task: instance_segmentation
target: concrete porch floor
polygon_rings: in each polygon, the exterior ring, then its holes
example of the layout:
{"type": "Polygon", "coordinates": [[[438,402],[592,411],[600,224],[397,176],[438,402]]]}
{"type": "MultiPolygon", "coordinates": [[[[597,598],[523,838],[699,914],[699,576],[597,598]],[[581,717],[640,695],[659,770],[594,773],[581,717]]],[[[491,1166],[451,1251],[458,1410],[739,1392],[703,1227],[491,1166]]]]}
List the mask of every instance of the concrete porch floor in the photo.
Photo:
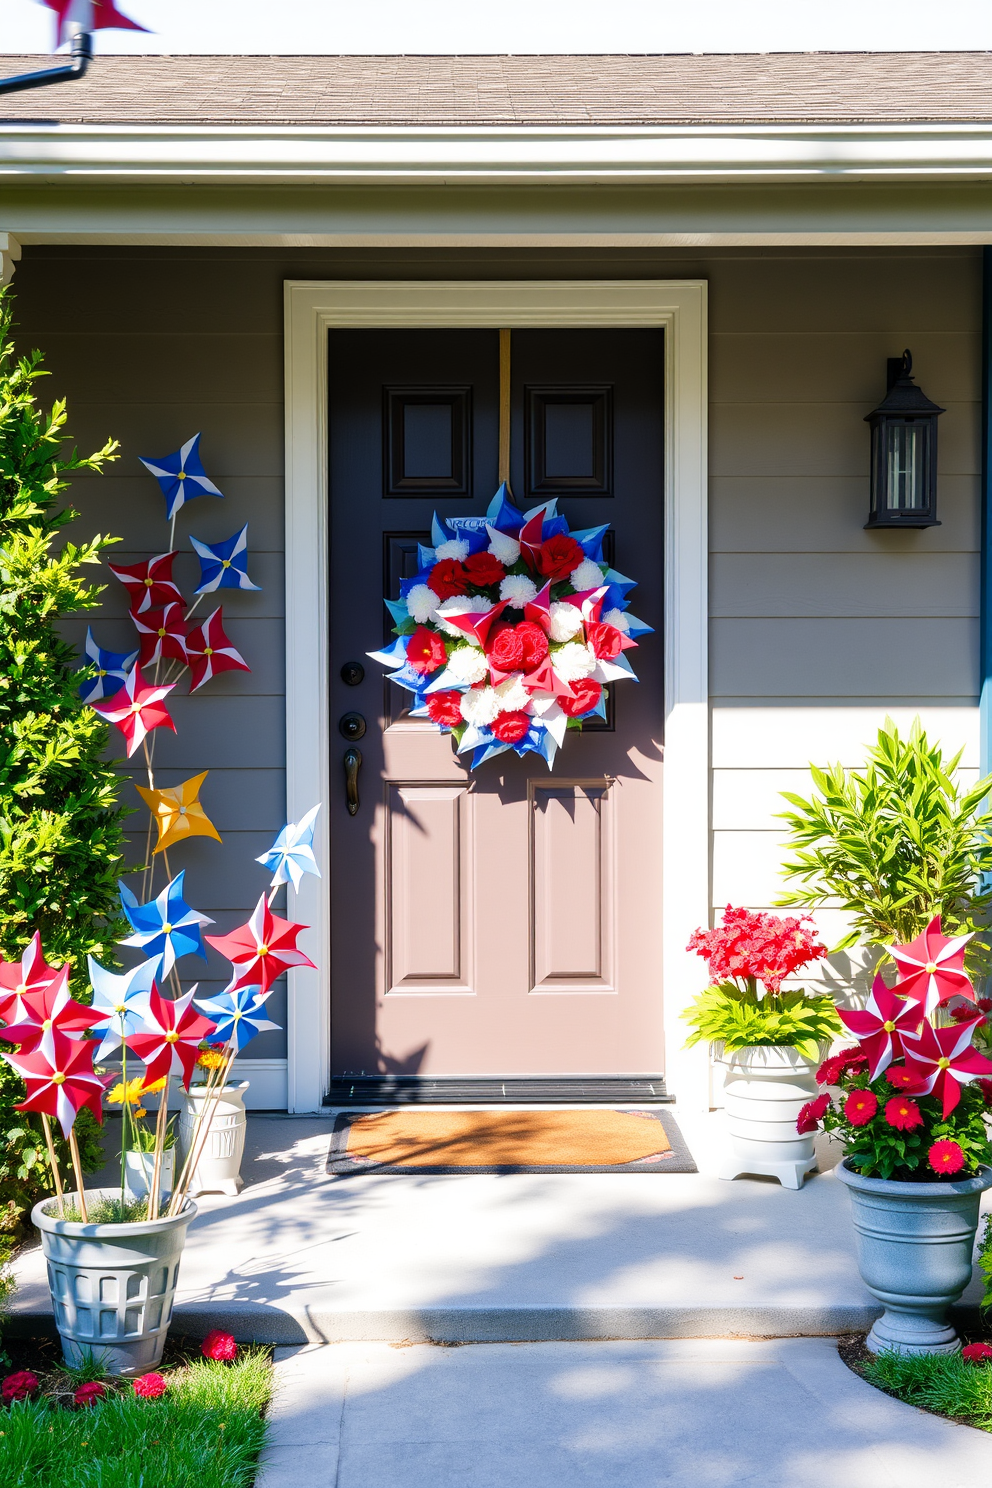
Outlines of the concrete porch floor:
{"type": "MultiPolygon", "coordinates": [[[[184,1254],[174,1328],[197,1335],[221,1325],[240,1339],[285,1344],[350,1341],[476,1342],[827,1335],[867,1328],[880,1309],[857,1276],[847,1192],[831,1172],[837,1149],[825,1143],[820,1168],[797,1193],[769,1179],[721,1180],[714,1175],[722,1138],[722,1114],[696,1115],[674,1111],[699,1167],[698,1175],[587,1174],[328,1177],[323,1170],[334,1117],[250,1116],[241,1196],[202,1195],[184,1254]]],[[[19,1257],[12,1324],[24,1329],[52,1317],[41,1251],[33,1248],[19,1257]]],[[[976,1307],[981,1291],[976,1278],[962,1301],[976,1307]]]]}

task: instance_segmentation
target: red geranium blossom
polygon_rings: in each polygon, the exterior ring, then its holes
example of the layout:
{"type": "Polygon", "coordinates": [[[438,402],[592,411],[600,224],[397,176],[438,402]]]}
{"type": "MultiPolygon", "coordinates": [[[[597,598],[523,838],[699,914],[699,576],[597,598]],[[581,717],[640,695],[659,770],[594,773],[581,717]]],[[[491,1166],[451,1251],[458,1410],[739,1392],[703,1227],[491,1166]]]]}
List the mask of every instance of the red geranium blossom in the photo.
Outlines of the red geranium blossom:
{"type": "Polygon", "coordinates": [[[987,1016],[992,1014],[992,999],[986,998],[980,998],[977,1002],[977,1006],[980,1011],[987,1016]]]}
{"type": "Polygon", "coordinates": [[[816,1072],[815,1078],[819,1085],[837,1085],[846,1070],[856,1070],[867,1065],[868,1061],[867,1057],[859,1048],[854,1047],[826,1059],[816,1072]]]}
{"type": "Polygon", "coordinates": [[[233,1336],[220,1330],[212,1330],[207,1334],[201,1346],[201,1352],[205,1358],[217,1361],[233,1361],[237,1354],[237,1345],[233,1336]]]}
{"type": "Polygon", "coordinates": [[[100,1381],[90,1381],[80,1385],[73,1394],[73,1403],[78,1407],[91,1407],[108,1394],[108,1386],[100,1381]]]}
{"type": "Polygon", "coordinates": [[[507,624],[496,627],[490,632],[489,641],[486,654],[491,665],[501,672],[507,673],[521,669],[524,655],[524,637],[517,633],[520,627],[507,624]]]}
{"type": "Polygon", "coordinates": [[[892,1065],[886,1072],[886,1079],[888,1083],[899,1089],[907,1090],[920,1085],[919,1077],[915,1075],[903,1065],[892,1065]]]}
{"type": "Polygon", "coordinates": [[[516,744],[527,734],[531,721],[527,714],[521,711],[501,712],[491,726],[494,735],[501,743],[516,744]]]}
{"type": "Polygon", "coordinates": [[[623,638],[620,631],[614,626],[604,623],[594,623],[586,625],[586,639],[598,658],[610,660],[614,659],[621,651],[623,638]]]}
{"type": "Polygon", "coordinates": [[[407,645],[406,658],[409,665],[420,675],[430,674],[446,663],[446,652],[443,640],[439,634],[420,624],[410,636],[407,645]]]}
{"type": "Polygon", "coordinates": [[[928,1149],[928,1161],[931,1168],[935,1171],[941,1173],[955,1173],[961,1170],[965,1163],[965,1156],[962,1147],[956,1142],[949,1139],[943,1139],[936,1142],[928,1149]]]}
{"type": "Polygon", "coordinates": [[[557,582],[565,579],[585,560],[585,554],[579,543],[572,537],[560,533],[544,540],[536,556],[537,566],[540,573],[553,582],[557,582]]]}
{"type": "Polygon", "coordinates": [[[823,1093],[812,1101],[805,1104],[801,1109],[797,1120],[796,1129],[798,1134],[805,1134],[817,1130],[820,1122],[831,1104],[831,1099],[828,1093],[823,1093]]]}
{"type": "Polygon", "coordinates": [[[516,632],[523,645],[522,668],[527,674],[540,665],[548,654],[548,639],[542,627],[534,621],[525,620],[516,625],[516,632]]]}
{"type": "Polygon", "coordinates": [[[463,569],[469,583],[476,587],[484,587],[498,585],[506,575],[506,568],[493,554],[483,551],[471,555],[463,561],[463,569]]]}
{"type": "Polygon", "coordinates": [[[885,1121],[894,1128],[901,1130],[911,1130],[923,1124],[923,1117],[917,1104],[912,1100],[904,1096],[895,1096],[888,1100],[884,1108],[885,1121]]]}
{"type": "Polygon", "coordinates": [[[983,1100],[986,1106],[992,1107],[992,1079],[980,1079],[975,1082],[982,1094],[983,1100]]]}
{"type": "Polygon", "coordinates": [[[723,926],[709,930],[696,930],[686,948],[707,959],[710,975],[714,982],[736,978],[759,979],[770,992],[778,993],[784,976],[827,954],[827,947],[819,942],[813,930],[807,928],[807,917],[787,919],[728,906],[723,915],[723,926]]]}
{"type": "Polygon", "coordinates": [[[973,1006],[965,1005],[953,1008],[949,1014],[955,1023],[972,1022],[976,1029],[987,1024],[988,1020],[984,1015],[976,1016],[973,1006]]]}
{"type": "Polygon", "coordinates": [[[468,578],[462,564],[457,559],[442,559],[435,564],[427,580],[428,585],[441,601],[457,595],[463,595],[467,592],[468,578]]]}
{"type": "Polygon", "coordinates": [[[857,1127],[865,1126],[876,1115],[878,1108],[878,1099],[871,1090],[855,1090],[848,1095],[844,1105],[844,1115],[851,1125],[857,1127]]]}
{"type": "Polygon", "coordinates": [[[157,1399],[166,1393],[168,1387],[165,1378],[157,1372],[151,1372],[133,1380],[134,1393],[141,1398],[148,1399],[157,1399]]]}
{"type": "Polygon", "coordinates": [[[453,690],[427,694],[426,702],[429,718],[436,724],[454,727],[462,722],[461,705],[461,693],[453,690]]]}
{"type": "Polygon", "coordinates": [[[986,1342],[975,1342],[964,1347],[961,1351],[961,1358],[966,1362],[977,1365],[992,1361],[992,1345],[986,1342]]]}
{"type": "Polygon", "coordinates": [[[16,1401],[20,1401],[31,1398],[39,1389],[39,1382],[37,1378],[31,1371],[21,1370],[7,1376],[3,1381],[0,1393],[4,1404],[8,1405],[16,1401]]]}
{"type": "Polygon", "coordinates": [[[569,717],[579,717],[596,707],[602,693],[602,685],[591,678],[580,678],[571,683],[573,696],[561,695],[557,700],[562,711],[569,717]]]}

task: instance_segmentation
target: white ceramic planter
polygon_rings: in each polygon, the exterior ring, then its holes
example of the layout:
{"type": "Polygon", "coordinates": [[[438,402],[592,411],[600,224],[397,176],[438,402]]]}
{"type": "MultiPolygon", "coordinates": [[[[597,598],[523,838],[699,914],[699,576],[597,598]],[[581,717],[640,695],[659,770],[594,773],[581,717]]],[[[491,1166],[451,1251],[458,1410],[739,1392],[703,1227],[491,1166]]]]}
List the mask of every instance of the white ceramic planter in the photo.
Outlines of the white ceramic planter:
{"type": "MultiPolygon", "coordinates": [[[[153,1176],[154,1160],[154,1152],[128,1151],[125,1156],[125,1171],[127,1187],[135,1197],[143,1197],[148,1195],[153,1176]]],[[[164,1149],[160,1174],[160,1199],[171,1196],[175,1180],[175,1147],[164,1149]]]]}
{"type": "Polygon", "coordinates": [[[992,1186],[992,1168],[983,1166],[977,1176],[960,1181],[904,1182],[865,1177],[850,1168],[845,1158],[835,1172],[850,1191],[860,1274],[867,1287],[886,1309],[870,1330],[866,1343],[871,1352],[892,1351],[905,1354],[954,1353],[961,1346],[956,1332],[946,1320],[947,1307],[959,1299],[972,1276],[972,1258],[982,1192],[992,1186]]]}
{"type": "MultiPolygon", "coordinates": [[[[247,1080],[235,1085],[226,1085],[218,1098],[205,1142],[187,1192],[193,1194],[216,1191],[235,1196],[242,1186],[240,1168],[244,1150],[246,1127],[244,1094],[250,1086],[247,1080]]],[[[196,1125],[205,1096],[205,1087],[192,1085],[180,1112],[178,1128],[178,1141],[183,1165],[192,1148],[196,1125]]]]}
{"type": "Polygon", "coordinates": [[[732,1179],[744,1174],[776,1176],[785,1188],[801,1189],[807,1172],[817,1167],[812,1135],[798,1135],[796,1125],[800,1109],[819,1093],[814,1074],[820,1061],[811,1062],[790,1046],[756,1046],[723,1055],[725,1098],[731,1152],[719,1171],[722,1178],[732,1179]]]}
{"type": "MultiPolygon", "coordinates": [[[[58,1219],[58,1201],[48,1198],[35,1205],[30,1219],[41,1233],[55,1318],[67,1365],[76,1366],[92,1356],[101,1361],[110,1374],[141,1374],[160,1362],[171,1317],[186,1229],[198,1210],[189,1199],[177,1217],[123,1224],[97,1225],[58,1219]]],[[[87,1203],[93,1205],[103,1198],[119,1197],[120,1189],[87,1190],[87,1203]]]]}

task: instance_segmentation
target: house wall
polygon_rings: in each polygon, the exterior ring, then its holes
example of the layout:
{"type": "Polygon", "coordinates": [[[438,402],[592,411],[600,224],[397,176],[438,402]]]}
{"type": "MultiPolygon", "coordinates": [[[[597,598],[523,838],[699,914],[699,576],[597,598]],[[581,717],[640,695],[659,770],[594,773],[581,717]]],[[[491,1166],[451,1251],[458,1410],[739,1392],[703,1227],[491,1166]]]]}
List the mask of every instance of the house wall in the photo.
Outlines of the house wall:
{"type": "MultiPolygon", "coordinates": [[[[267,879],[253,860],[284,821],[282,506],[282,283],[287,278],[706,278],[710,284],[711,428],[711,653],[714,904],[771,905],[778,892],[778,790],[803,789],[809,758],[855,764],[885,713],[907,722],[917,711],[949,748],[965,744],[968,768],[977,765],[980,258],[976,249],[724,250],[687,258],[663,251],[315,251],[26,247],[15,280],[22,342],[45,348],[53,392],[69,396],[72,434],[84,449],[115,433],[123,456],[104,479],[76,482],[82,529],[118,532],[125,562],[166,548],[162,498],[135,456],[168,452],[200,428],[205,465],[226,496],[190,503],[177,522],[178,576],[189,593],[197,572],[187,533],[215,542],[249,521],[250,570],[263,591],[224,599],[225,627],[254,670],[223,676],[191,699],[176,698],[177,737],[159,733],[156,783],[169,785],[209,767],[203,799],[225,842],[197,839],[173,855],[172,869],[186,865],[189,899],[227,930],[246,917],[267,879]],[[866,532],[868,435],[863,416],[884,393],[885,359],[911,347],[920,384],[947,411],[940,422],[940,527],[921,532],[866,532]]],[[[253,1056],[277,1062],[250,1072],[266,1104],[280,1104],[284,1036],[271,1033],[252,1045],[253,1056]]],[[[123,591],[112,581],[94,628],[103,646],[124,650],[130,638],[123,591]]],[[[856,970],[836,958],[823,975],[846,984],[856,970]]],[[[204,981],[219,987],[224,963],[212,957],[204,981]]],[[[828,939],[840,928],[826,911],[819,918],[828,939]]]]}

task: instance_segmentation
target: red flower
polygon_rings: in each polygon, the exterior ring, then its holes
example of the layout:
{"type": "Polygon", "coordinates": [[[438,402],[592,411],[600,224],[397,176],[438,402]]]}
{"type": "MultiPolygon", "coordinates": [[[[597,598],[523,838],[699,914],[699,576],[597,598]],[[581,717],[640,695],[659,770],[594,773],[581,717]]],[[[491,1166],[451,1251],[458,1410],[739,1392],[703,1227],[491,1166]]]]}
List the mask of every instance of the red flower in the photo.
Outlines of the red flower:
{"type": "Polygon", "coordinates": [[[490,634],[487,655],[491,665],[501,672],[511,672],[522,668],[524,652],[524,637],[518,634],[520,627],[507,624],[495,628],[490,634]]]}
{"type": "Polygon", "coordinates": [[[541,626],[530,620],[524,620],[514,628],[523,645],[522,668],[526,674],[533,671],[544,661],[549,649],[547,636],[541,626]]]}
{"type": "Polygon", "coordinates": [[[531,720],[525,712],[501,712],[491,726],[494,736],[501,742],[509,744],[516,744],[526,735],[530,727],[531,720]]]}
{"type": "Polygon", "coordinates": [[[904,1096],[895,1096],[888,1100],[884,1108],[885,1121],[894,1128],[901,1130],[911,1130],[923,1124],[923,1117],[916,1103],[904,1096]]]}
{"type": "Polygon", "coordinates": [[[992,999],[986,998],[982,998],[977,1000],[977,1007],[983,1014],[987,1015],[992,1014],[992,999]]]}
{"type": "Polygon", "coordinates": [[[540,573],[553,582],[564,580],[585,560],[585,554],[581,546],[574,538],[560,533],[543,541],[536,557],[537,566],[540,573]]]}
{"type": "Polygon", "coordinates": [[[823,1085],[837,1085],[847,1070],[857,1070],[867,1065],[867,1057],[859,1048],[854,1047],[826,1059],[816,1072],[816,1083],[823,1085]]]}
{"type": "Polygon", "coordinates": [[[506,570],[503,564],[491,553],[483,551],[469,556],[463,563],[463,569],[468,581],[472,586],[481,588],[498,585],[505,576],[506,570]]]}
{"type": "Polygon", "coordinates": [[[427,695],[426,702],[429,718],[436,724],[454,727],[462,722],[461,705],[461,693],[456,690],[432,693],[427,695]]]}
{"type": "Polygon", "coordinates": [[[108,1394],[108,1386],[100,1381],[91,1381],[82,1384],[76,1389],[73,1395],[73,1403],[78,1407],[91,1407],[108,1394]]]}
{"type": "Polygon", "coordinates": [[[961,1170],[965,1163],[965,1156],[963,1150],[957,1142],[949,1139],[943,1139],[933,1143],[928,1152],[928,1161],[931,1168],[935,1171],[941,1173],[955,1173],[961,1170]]]}
{"type": "Polygon", "coordinates": [[[966,1362],[976,1365],[992,1361],[992,1345],[986,1342],[975,1342],[964,1347],[961,1351],[961,1358],[966,1362]]]}
{"type": "Polygon", "coordinates": [[[132,1380],[134,1393],[142,1399],[157,1399],[166,1393],[168,1387],[165,1379],[160,1373],[152,1372],[132,1380]]]}
{"type": "Polygon", "coordinates": [[[876,1115],[878,1108],[878,1099],[871,1090],[855,1090],[848,1095],[844,1105],[844,1115],[851,1125],[857,1127],[865,1126],[876,1115]]]}
{"type": "Polygon", "coordinates": [[[439,634],[423,625],[419,625],[408,639],[406,655],[407,663],[420,675],[430,674],[446,663],[446,652],[443,640],[439,634]]]}
{"type": "Polygon", "coordinates": [[[890,1066],[886,1072],[886,1078],[887,1082],[898,1089],[907,1090],[917,1087],[920,1083],[920,1079],[903,1065],[890,1066]]]}
{"type": "Polygon", "coordinates": [[[31,1398],[39,1390],[39,1381],[33,1373],[27,1370],[21,1370],[6,1376],[0,1389],[0,1397],[5,1405],[31,1398]]]}
{"type": "Polygon", "coordinates": [[[612,660],[621,652],[623,638],[620,631],[614,626],[604,623],[594,623],[586,625],[586,637],[596,656],[601,659],[612,660]]]}
{"type": "Polygon", "coordinates": [[[463,595],[467,592],[468,578],[463,565],[456,559],[442,559],[435,564],[427,580],[428,585],[441,601],[457,595],[463,595]]]}
{"type": "Polygon", "coordinates": [[[827,947],[818,941],[814,931],[806,928],[807,917],[782,919],[778,917],[728,906],[723,915],[723,925],[712,930],[694,932],[687,949],[707,958],[710,977],[715,981],[737,978],[754,978],[760,980],[771,993],[778,993],[783,978],[800,967],[827,954],[827,947]]]}
{"type": "Polygon", "coordinates": [[[568,717],[579,717],[596,707],[602,692],[602,685],[590,678],[582,678],[570,683],[574,696],[561,695],[558,699],[559,706],[568,717]]]}
{"type": "Polygon", "coordinates": [[[819,1124],[831,1103],[829,1094],[823,1093],[812,1101],[805,1104],[801,1109],[797,1120],[796,1129],[798,1134],[806,1134],[818,1129],[819,1124]]]}
{"type": "Polygon", "coordinates": [[[982,1094],[983,1100],[986,1106],[992,1107],[992,1080],[988,1079],[980,1079],[975,1082],[982,1094]]]}
{"type": "Polygon", "coordinates": [[[952,1020],[957,1023],[972,1022],[976,1029],[987,1024],[988,1020],[982,1013],[976,1016],[973,1007],[966,1005],[953,1008],[950,1013],[952,1020]]]}
{"type": "Polygon", "coordinates": [[[211,1360],[229,1362],[234,1360],[237,1354],[237,1345],[233,1336],[220,1330],[212,1330],[205,1337],[201,1346],[201,1352],[204,1357],[211,1360]]]}

